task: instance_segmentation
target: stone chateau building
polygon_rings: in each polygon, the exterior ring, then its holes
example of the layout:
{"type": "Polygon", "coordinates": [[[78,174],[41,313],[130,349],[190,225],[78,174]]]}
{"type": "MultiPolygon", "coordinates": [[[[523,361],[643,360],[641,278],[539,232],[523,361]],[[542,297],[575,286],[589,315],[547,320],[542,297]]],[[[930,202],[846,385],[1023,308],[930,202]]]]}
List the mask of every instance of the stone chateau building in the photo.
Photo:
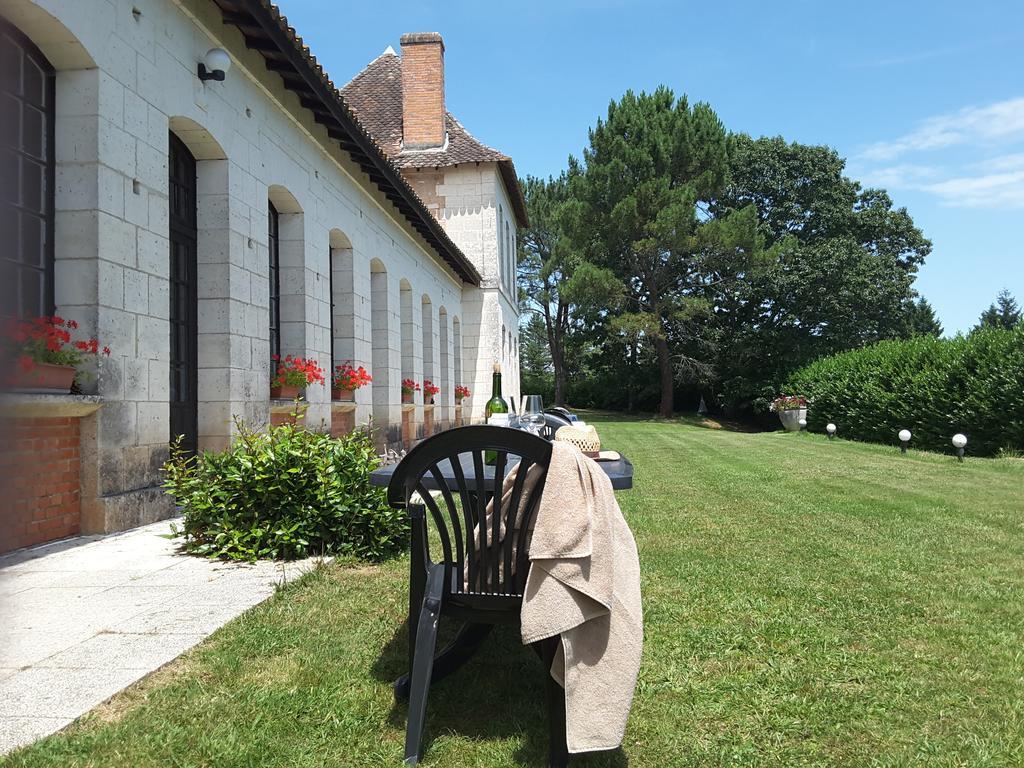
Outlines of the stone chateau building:
{"type": "Polygon", "coordinates": [[[121,531],[174,513],[160,487],[160,469],[174,435],[196,450],[224,448],[234,436],[236,417],[258,426],[287,417],[292,404],[270,399],[271,354],[314,357],[325,370],[347,359],[368,369],[374,382],[356,393],[355,404],[332,402],[329,387],[310,386],[306,421],[338,434],[372,420],[380,443],[398,444],[457,422],[479,419],[490,392],[491,364],[502,361],[506,394],[518,394],[519,343],[515,277],[516,228],[526,223],[525,205],[510,158],[476,140],[444,107],[444,44],[437,33],[403,35],[400,56],[390,48],[339,90],[273,4],[259,0],[0,0],[0,120],[3,124],[0,277],[1,315],[28,317],[58,313],[113,350],[79,394],[0,394],[0,552],[74,534],[121,531]],[[401,405],[401,379],[432,380],[441,388],[433,404],[401,405]],[[459,383],[473,390],[469,402],[457,409],[452,392],[459,383]]]}

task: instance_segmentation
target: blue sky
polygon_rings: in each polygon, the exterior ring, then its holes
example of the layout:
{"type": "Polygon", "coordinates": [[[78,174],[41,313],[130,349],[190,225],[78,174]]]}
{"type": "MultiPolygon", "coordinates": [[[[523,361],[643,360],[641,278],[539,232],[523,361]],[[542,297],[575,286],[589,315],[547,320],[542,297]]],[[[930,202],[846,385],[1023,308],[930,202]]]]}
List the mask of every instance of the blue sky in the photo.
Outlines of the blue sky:
{"type": "Polygon", "coordinates": [[[521,176],[558,174],[570,153],[580,155],[590,126],[625,89],[650,90],[661,84],[713,106],[729,130],[834,146],[847,160],[850,176],[886,188],[935,244],[915,287],[932,302],[947,332],[968,329],[1004,286],[1024,304],[1024,1],[836,2],[806,0],[705,2],[602,0],[521,0],[515,3],[439,2],[339,3],[335,0],[278,0],[284,13],[340,86],[406,31],[438,31],[445,37],[447,106],[477,138],[512,155],[521,176]]]}

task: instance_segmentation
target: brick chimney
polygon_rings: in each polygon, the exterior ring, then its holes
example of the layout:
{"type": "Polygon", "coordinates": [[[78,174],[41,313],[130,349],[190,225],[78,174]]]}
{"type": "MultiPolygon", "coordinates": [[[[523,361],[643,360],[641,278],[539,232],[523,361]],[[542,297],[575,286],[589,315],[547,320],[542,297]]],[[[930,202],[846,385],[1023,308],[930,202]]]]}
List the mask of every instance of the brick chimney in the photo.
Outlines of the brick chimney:
{"type": "Polygon", "coordinates": [[[403,141],[405,149],[420,149],[437,148],[443,146],[445,135],[444,69],[444,43],[438,32],[404,34],[401,38],[402,64],[403,114],[403,141]]]}

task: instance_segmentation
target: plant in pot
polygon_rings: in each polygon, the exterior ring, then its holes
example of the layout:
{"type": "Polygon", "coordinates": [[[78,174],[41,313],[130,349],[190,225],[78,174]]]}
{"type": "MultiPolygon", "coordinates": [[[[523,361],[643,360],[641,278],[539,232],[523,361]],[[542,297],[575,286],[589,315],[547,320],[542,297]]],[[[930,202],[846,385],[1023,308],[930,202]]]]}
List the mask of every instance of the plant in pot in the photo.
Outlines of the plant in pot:
{"type": "Polygon", "coordinates": [[[414,394],[421,390],[419,383],[411,379],[402,379],[401,386],[402,404],[411,404],[414,400],[414,394]]]}
{"type": "Polygon", "coordinates": [[[798,395],[781,395],[771,402],[770,409],[778,414],[783,427],[788,431],[800,431],[800,420],[807,418],[807,401],[805,397],[798,395]]]}
{"type": "Polygon", "coordinates": [[[346,361],[335,367],[332,377],[332,384],[331,395],[333,400],[354,402],[356,390],[372,382],[372,378],[363,366],[354,367],[350,361],[346,361]]]}
{"type": "Polygon", "coordinates": [[[461,405],[462,400],[470,397],[471,393],[467,386],[459,385],[454,388],[454,393],[456,405],[461,405]]]}
{"type": "Polygon", "coordinates": [[[300,358],[289,355],[284,358],[274,355],[273,359],[275,372],[271,382],[270,394],[271,398],[293,399],[298,396],[301,390],[308,385],[315,383],[324,384],[325,380],[323,370],[313,358],[300,358]]]}
{"type": "Polygon", "coordinates": [[[109,347],[100,347],[97,338],[72,340],[72,331],[78,330],[78,322],[57,317],[38,317],[27,319],[10,319],[5,323],[1,354],[5,370],[0,379],[6,389],[19,392],[65,394],[70,392],[80,365],[90,356],[110,355],[109,347]]]}
{"type": "Polygon", "coordinates": [[[440,390],[439,386],[434,385],[432,381],[426,378],[423,383],[423,391],[424,403],[433,404],[433,398],[440,390]]]}

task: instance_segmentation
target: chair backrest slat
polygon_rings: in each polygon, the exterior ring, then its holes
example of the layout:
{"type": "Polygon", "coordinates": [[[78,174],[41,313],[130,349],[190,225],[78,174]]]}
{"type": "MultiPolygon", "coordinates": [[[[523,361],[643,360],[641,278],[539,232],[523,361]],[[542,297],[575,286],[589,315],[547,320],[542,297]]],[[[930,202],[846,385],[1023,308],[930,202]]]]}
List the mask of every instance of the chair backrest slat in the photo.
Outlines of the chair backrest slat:
{"type": "MultiPolygon", "coordinates": [[[[482,425],[451,429],[427,439],[407,454],[395,471],[388,489],[388,500],[395,507],[406,507],[415,492],[429,511],[426,521],[436,527],[446,571],[445,588],[449,593],[470,592],[519,599],[525,582],[528,563],[528,530],[532,527],[551,456],[551,444],[525,432],[497,427],[482,425]],[[501,505],[501,490],[507,475],[514,470],[516,474],[506,505],[501,505]],[[526,480],[532,466],[538,478],[527,493],[526,480]],[[492,505],[491,520],[486,518],[489,501],[492,505]]],[[[420,565],[425,570],[434,557],[428,552],[413,552],[414,573],[420,565]]]]}
{"type": "Polygon", "coordinates": [[[417,488],[417,490],[424,504],[430,512],[438,532],[441,543],[444,562],[448,565],[447,570],[450,571],[453,562],[451,542],[448,527],[442,514],[433,496],[421,482],[417,488]]]}
{"type": "Polygon", "coordinates": [[[529,458],[523,458],[518,466],[516,477],[513,484],[509,503],[506,509],[505,526],[505,538],[503,544],[503,557],[505,580],[504,585],[506,594],[518,592],[515,580],[511,577],[513,573],[513,558],[516,548],[517,531],[522,525],[520,513],[524,485],[528,474],[533,464],[529,458]]]}
{"type": "Polygon", "coordinates": [[[497,451],[495,458],[494,467],[491,533],[489,545],[484,555],[489,564],[491,580],[489,592],[497,593],[501,591],[500,548],[502,540],[501,536],[502,516],[502,490],[504,485],[505,473],[508,456],[505,451],[497,451]]]}
{"type": "Polygon", "coordinates": [[[522,524],[518,532],[515,569],[517,593],[521,593],[526,582],[528,563],[528,537],[534,521],[543,489],[543,482],[532,487],[522,503],[522,517],[529,522],[529,526],[522,524]]]}
{"type": "MultiPolygon", "coordinates": [[[[456,555],[455,560],[456,572],[463,573],[465,568],[464,543],[462,531],[461,516],[457,505],[438,465],[434,464],[430,468],[430,473],[442,495],[453,528],[451,538],[454,542],[456,555]]],[[[462,580],[458,579],[461,587],[462,580]]]]}

